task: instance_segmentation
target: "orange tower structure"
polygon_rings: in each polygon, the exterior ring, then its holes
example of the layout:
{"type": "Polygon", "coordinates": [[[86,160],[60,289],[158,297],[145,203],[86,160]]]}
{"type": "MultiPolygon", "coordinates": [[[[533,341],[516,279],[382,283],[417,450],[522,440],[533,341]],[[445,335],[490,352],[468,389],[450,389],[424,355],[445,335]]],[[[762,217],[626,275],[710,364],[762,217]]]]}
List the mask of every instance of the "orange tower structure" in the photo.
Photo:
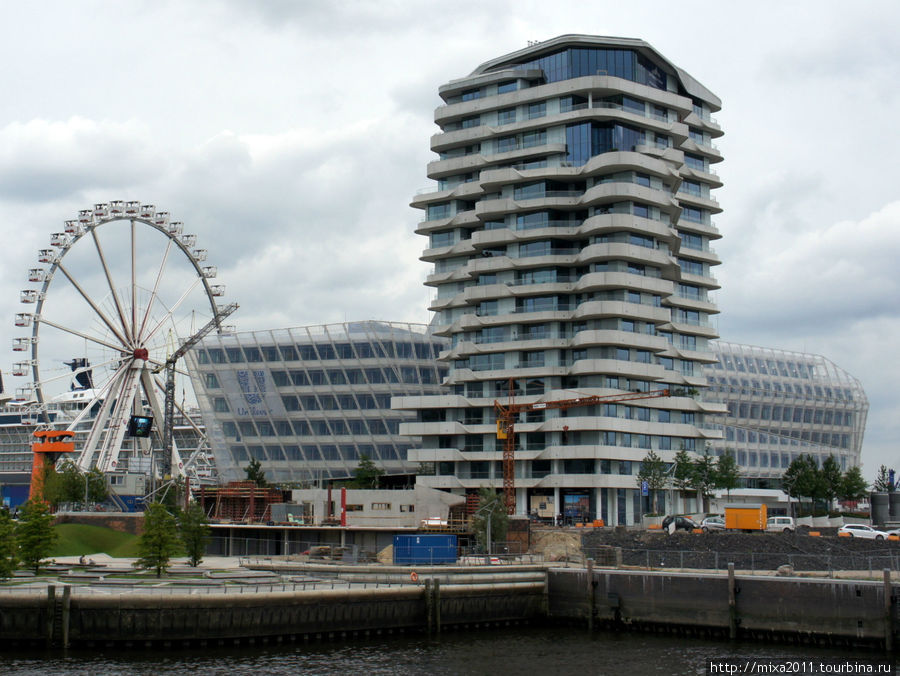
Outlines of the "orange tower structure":
{"type": "Polygon", "coordinates": [[[29,499],[43,499],[44,468],[55,463],[63,454],[74,452],[74,431],[40,430],[33,433],[37,440],[32,443],[33,462],[29,495],[29,499]]]}

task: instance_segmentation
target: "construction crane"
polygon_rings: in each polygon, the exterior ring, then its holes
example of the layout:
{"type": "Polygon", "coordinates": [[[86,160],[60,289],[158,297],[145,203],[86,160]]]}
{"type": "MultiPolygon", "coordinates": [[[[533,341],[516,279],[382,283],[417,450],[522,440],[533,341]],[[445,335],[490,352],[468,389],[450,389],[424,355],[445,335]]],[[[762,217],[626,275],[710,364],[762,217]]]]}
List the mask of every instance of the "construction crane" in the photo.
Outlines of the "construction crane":
{"type": "Polygon", "coordinates": [[[514,466],[515,432],[515,422],[519,413],[553,409],[565,410],[575,407],[606,403],[618,403],[627,401],[665,397],[671,395],[668,389],[632,393],[621,395],[585,396],[548,402],[514,403],[514,380],[510,378],[510,388],[509,403],[503,404],[495,399],[494,404],[497,421],[496,439],[504,441],[503,456],[503,483],[505,506],[509,515],[514,514],[516,504],[514,466]]]}
{"type": "Polygon", "coordinates": [[[173,353],[166,360],[164,367],[166,373],[165,388],[163,450],[163,461],[162,476],[170,475],[174,441],[175,364],[176,362],[213,329],[220,327],[223,320],[239,308],[238,303],[232,303],[218,308],[215,316],[206,324],[189,338],[173,353]]]}

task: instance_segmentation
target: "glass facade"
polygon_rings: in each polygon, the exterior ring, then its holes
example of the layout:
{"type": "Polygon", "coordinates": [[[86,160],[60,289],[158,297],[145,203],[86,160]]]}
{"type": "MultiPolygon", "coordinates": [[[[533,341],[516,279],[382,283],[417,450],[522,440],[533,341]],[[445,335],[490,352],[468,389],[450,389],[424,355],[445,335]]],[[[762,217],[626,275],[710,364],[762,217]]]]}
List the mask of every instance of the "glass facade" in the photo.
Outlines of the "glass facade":
{"type": "Polygon", "coordinates": [[[734,450],[743,475],[748,478],[779,478],[798,454],[809,454],[820,464],[832,454],[843,471],[859,464],[869,402],[859,381],[822,356],[716,341],[713,349],[719,361],[705,370],[710,384],[706,397],[727,405],[727,413],[714,417],[714,422],[724,427],[724,437],[712,444],[716,454],[721,455],[727,449],[734,450]]]}
{"type": "Polygon", "coordinates": [[[227,481],[245,477],[243,469],[252,458],[260,461],[269,481],[300,482],[350,477],[364,454],[389,474],[414,473],[417,467],[406,460],[412,440],[399,437],[399,425],[414,418],[409,413],[390,410],[392,396],[436,393],[447,369],[435,360],[447,341],[431,336],[426,326],[375,321],[217,335],[206,338],[190,354],[195,390],[214,452],[219,474],[227,481]]]}
{"type": "Polygon", "coordinates": [[[626,49],[597,48],[578,47],[562,49],[554,53],[526,62],[517,67],[524,69],[541,69],[544,73],[546,82],[551,83],[591,75],[606,75],[618,77],[660,89],[666,89],[667,81],[666,74],[661,67],[635,51],[626,49]]]}

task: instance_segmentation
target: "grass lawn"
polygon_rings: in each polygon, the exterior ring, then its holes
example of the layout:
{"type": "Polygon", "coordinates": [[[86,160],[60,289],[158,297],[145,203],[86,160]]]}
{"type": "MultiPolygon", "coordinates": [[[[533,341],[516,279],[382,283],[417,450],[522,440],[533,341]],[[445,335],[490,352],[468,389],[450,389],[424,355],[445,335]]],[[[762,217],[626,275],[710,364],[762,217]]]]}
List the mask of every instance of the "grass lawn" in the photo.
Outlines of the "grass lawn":
{"type": "Polygon", "coordinates": [[[50,557],[87,555],[103,553],[113,557],[135,557],[139,556],[137,549],[139,537],[133,535],[98,526],[81,524],[61,524],[54,527],[59,536],[58,542],[49,555],[50,557]]]}

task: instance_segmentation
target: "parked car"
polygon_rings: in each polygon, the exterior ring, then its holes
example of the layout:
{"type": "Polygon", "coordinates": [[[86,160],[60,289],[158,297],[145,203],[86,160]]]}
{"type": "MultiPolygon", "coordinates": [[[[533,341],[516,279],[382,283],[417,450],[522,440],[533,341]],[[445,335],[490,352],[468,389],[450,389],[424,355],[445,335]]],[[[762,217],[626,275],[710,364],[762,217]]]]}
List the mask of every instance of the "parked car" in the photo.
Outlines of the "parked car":
{"type": "Polygon", "coordinates": [[[703,519],[700,525],[701,529],[705,532],[725,530],[725,519],[721,516],[713,516],[703,519]]]}
{"type": "Polygon", "coordinates": [[[868,539],[883,540],[887,538],[888,533],[873,528],[867,525],[859,524],[848,524],[841,527],[838,531],[838,533],[847,533],[852,537],[856,537],[868,539]]]}
{"type": "Polygon", "coordinates": [[[700,527],[697,523],[690,518],[685,516],[676,516],[668,515],[663,521],[661,525],[662,529],[667,532],[669,531],[669,526],[674,522],[675,526],[675,530],[685,530],[690,531],[700,527]]]}
{"type": "Polygon", "coordinates": [[[767,519],[766,531],[775,532],[791,533],[795,531],[795,525],[793,517],[783,516],[774,516],[767,519]]]}

